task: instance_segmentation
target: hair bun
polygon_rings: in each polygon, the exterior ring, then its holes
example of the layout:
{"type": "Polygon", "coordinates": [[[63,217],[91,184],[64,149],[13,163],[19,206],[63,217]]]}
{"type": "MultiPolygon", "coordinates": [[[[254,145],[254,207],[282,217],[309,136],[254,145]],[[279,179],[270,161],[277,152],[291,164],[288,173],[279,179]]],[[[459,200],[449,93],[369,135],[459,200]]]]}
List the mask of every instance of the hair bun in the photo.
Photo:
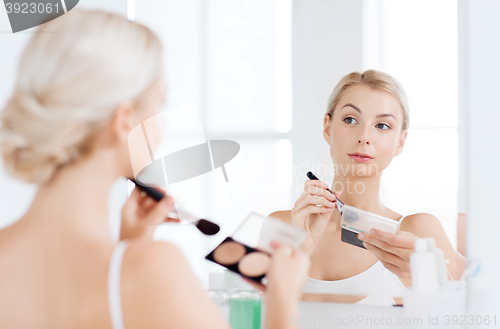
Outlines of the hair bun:
{"type": "Polygon", "coordinates": [[[0,148],[5,164],[6,172],[27,182],[41,184],[48,181],[59,168],[85,156],[92,150],[100,131],[112,118],[117,105],[124,101],[134,99],[157,79],[161,72],[162,48],[159,38],[148,28],[119,15],[96,10],[74,9],[68,14],[39,26],[36,31],[59,31],[52,34],[37,33],[32,36],[23,52],[20,62],[14,92],[0,115],[0,148]]]}
{"type": "Polygon", "coordinates": [[[53,108],[47,108],[41,104],[37,97],[32,94],[16,89],[13,95],[1,113],[0,146],[5,165],[6,172],[15,177],[30,183],[40,184],[49,180],[58,168],[78,158],[90,148],[88,138],[91,126],[80,125],[53,108]]]}

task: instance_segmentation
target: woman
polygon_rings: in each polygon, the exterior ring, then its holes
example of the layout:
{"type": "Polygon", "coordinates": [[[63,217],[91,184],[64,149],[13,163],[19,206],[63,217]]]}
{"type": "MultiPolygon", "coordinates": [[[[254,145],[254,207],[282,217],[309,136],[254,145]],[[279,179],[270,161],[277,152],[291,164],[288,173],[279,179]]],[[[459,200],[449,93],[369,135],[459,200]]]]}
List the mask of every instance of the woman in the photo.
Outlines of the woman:
{"type": "MultiPolygon", "coordinates": [[[[0,324],[7,328],[229,328],[227,324],[194,275],[181,251],[171,243],[150,240],[153,224],[165,221],[174,204],[170,196],[157,203],[134,189],[122,211],[121,241],[117,246],[110,233],[108,219],[108,196],[112,184],[120,176],[133,177],[128,148],[128,135],[133,127],[157,113],[164,100],[164,88],[162,82],[162,48],[158,37],[147,28],[117,15],[96,11],[73,10],[67,14],[39,27],[28,44],[21,59],[16,86],[11,99],[1,113],[0,143],[6,171],[28,182],[39,184],[39,188],[29,210],[15,224],[0,231],[0,324]]],[[[310,263],[302,252],[279,246],[273,256],[268,276],[266,323],[271,328],[289,328],[289,314],[296,314],[301,289],[310,263]]]]}
{"type": "MultiPolygon", "coordinates": [[[[369,234],[359,234],[358,238],[363,241],[366,250],[341,241],[340,213],[335,210],[334,195],[327,191],[328,185],[320,181],[306,181],[303,193],[296,202],[292,210],[275,212],[270,215],[307,230],[308,237],[302,248],[310,254],[311,268],[304,291],[359,295],[330,297],[331,300],[372,304],[390,304],[395,303],[390,296],[401,296],[402,289],[411,285],[409,257],[413,250],[414,241],[418,237],[433,237],[438,248],[442,249],[449,262],[447,268],[452,278],[458,279],[465,262],[464,257],[455,251],[438,219],[430,214],[421,213],[404,216],[388,208],[381,202],[379,192],[382,172],[389,165],[393,158],[403,151],[408,131],[409,121],[408,100],[400,83],[390,75],[372,69],[361,74],[354,72],[343,77],[334,89],[329,99],[327,112],[324,117],[323,139],[330,145],[330,152],[336,168],[332,189],[345,204],[401,222],[398,235],[375,230],[369,234]]],[[[327,297],[307,296],[309,300],[327,297]]]]}

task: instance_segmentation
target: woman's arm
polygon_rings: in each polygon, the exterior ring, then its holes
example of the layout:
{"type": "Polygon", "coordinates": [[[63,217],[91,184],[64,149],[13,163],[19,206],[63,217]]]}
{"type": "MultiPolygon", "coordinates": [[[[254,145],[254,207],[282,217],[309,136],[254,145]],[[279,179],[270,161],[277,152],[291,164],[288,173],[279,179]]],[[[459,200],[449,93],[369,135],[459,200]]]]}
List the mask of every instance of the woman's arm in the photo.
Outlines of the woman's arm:
{"type": "Polygon", "coordinates": [[[358,237],[366,243],[365,247],[376,255],[385,267],[397,275],[406,286],[411,286],[410,256],[414,251],[414,243],[417,238],[422,238],[433,237],[436,243],[437,248],[442,249],[446,260],[450,260],[447,266],[453,280],[457,280],[463,271],[466,263],[464,257],[454,249],[443,228],[440,222],[434,215],[422,213],[406,216],[402,223],[398,234],[389,233],[378,230],[373,230],[375,234],[360,234],[358,237]]]}
{"type": "Polygon", "coordinates": [[[465,269],[466,265],[466,258],[456,250],[451,243],[439,219],[430,214],[424,213],[420,213],[410,216],[410,220],[404,219],[401,225],[401,229],[412,233],[421,238],[432,237],[435,239],[436,247],[442,250],[446,259],[450,261],[447,267],[451,275],[453,280],[458,280],[465,269]]]}
{"type": "Polygon", "coordinates": [[[266,293],[266,312],[265,327],[276,329],[291,329],[296,327],[291,321],[292,316],[298,317],[298,303],[302,294],[302,290],[310,268],[310,262],[309,258],[304,252],[287,247],[281,247],[273,253],[273,261],[267,276],[268,278],[268,285],[266,293]]]}

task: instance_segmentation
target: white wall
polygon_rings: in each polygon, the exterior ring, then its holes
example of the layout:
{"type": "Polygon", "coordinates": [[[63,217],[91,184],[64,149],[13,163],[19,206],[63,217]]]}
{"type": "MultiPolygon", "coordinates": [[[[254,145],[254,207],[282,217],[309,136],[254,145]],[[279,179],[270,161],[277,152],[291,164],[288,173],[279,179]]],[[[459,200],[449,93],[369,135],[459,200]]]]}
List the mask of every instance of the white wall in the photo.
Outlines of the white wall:
{"type": "MultiPolygon", "coordinates": [[[[500,31],[500,21],[497,16],[500,11],[500,2],[495,0],[471,1],[460,0],[459,6],[461,54],[460,68],[463,72],[461,84],[466,93],[464,98],[467,151],[467,253],[468,259],[477,259],[481,265],[478,275],[470,280],[469,314],[474,315],[482,314],[497,315],[500,308],[500,258],[498,254],[498,232],[500,232],[500,218],[498,211],[500,176],[499,166],[500,158],[500,130],[498,126],[500,122],[500,112],[498,102],[498,93],[500,89],[500,44],[498,40],[498,31],[500,31]]],[[[477,325],[470,328],[481,327],[477,325]]]]}
{"type": "Polygon", "coordinates": [[[322,180],[329,184],[333,181],[332,162],[329,152],[328,144],[323,140],[322,129],[323,117],[326,111],[327,99],[338,81],[347,73],[361,70],[363,66],[363,11],[362,0],[348,1],[337,0],[329,1],[293,0],[292,48],[293,96],[293,126],[290,136],[293,146],[293,165],[295,169],[291,191],[292,200],[296,200],[302,193],[307,171],[311,170],[322,180]]]}

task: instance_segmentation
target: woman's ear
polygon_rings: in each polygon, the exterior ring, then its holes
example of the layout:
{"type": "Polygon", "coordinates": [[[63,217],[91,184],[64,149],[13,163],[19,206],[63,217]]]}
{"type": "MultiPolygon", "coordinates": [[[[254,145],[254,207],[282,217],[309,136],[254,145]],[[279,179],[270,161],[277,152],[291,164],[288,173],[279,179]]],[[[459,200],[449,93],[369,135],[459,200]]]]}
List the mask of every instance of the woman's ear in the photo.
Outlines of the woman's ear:
{"type": "Polygon", "coordinates": [[[394,156],[397,156],[401,154],[404,148],[405,143],[407,135],[407,130],[404,130],[400,135],[400,137],[398,141],[398,145],[395,152],[394,156]]]}
{"type": "Polygon", "coordinates": [[[134,126],[134,120],[133,111],[134,107],[132,101],[127,101],[121,103],[116,107],[114,115],[110,123],[110,138],[112,142],[117,142],[121,144],[123,143],[128,144],[128,136],[130,132],[134,126]]]}
{"type": "Polygon", "coordinates": [[[330,144],[331,132],[331,118],[330,114],[326,114],[324,117],[323,130],[323,134],[325,141],[329,144],[330,144]]]}

